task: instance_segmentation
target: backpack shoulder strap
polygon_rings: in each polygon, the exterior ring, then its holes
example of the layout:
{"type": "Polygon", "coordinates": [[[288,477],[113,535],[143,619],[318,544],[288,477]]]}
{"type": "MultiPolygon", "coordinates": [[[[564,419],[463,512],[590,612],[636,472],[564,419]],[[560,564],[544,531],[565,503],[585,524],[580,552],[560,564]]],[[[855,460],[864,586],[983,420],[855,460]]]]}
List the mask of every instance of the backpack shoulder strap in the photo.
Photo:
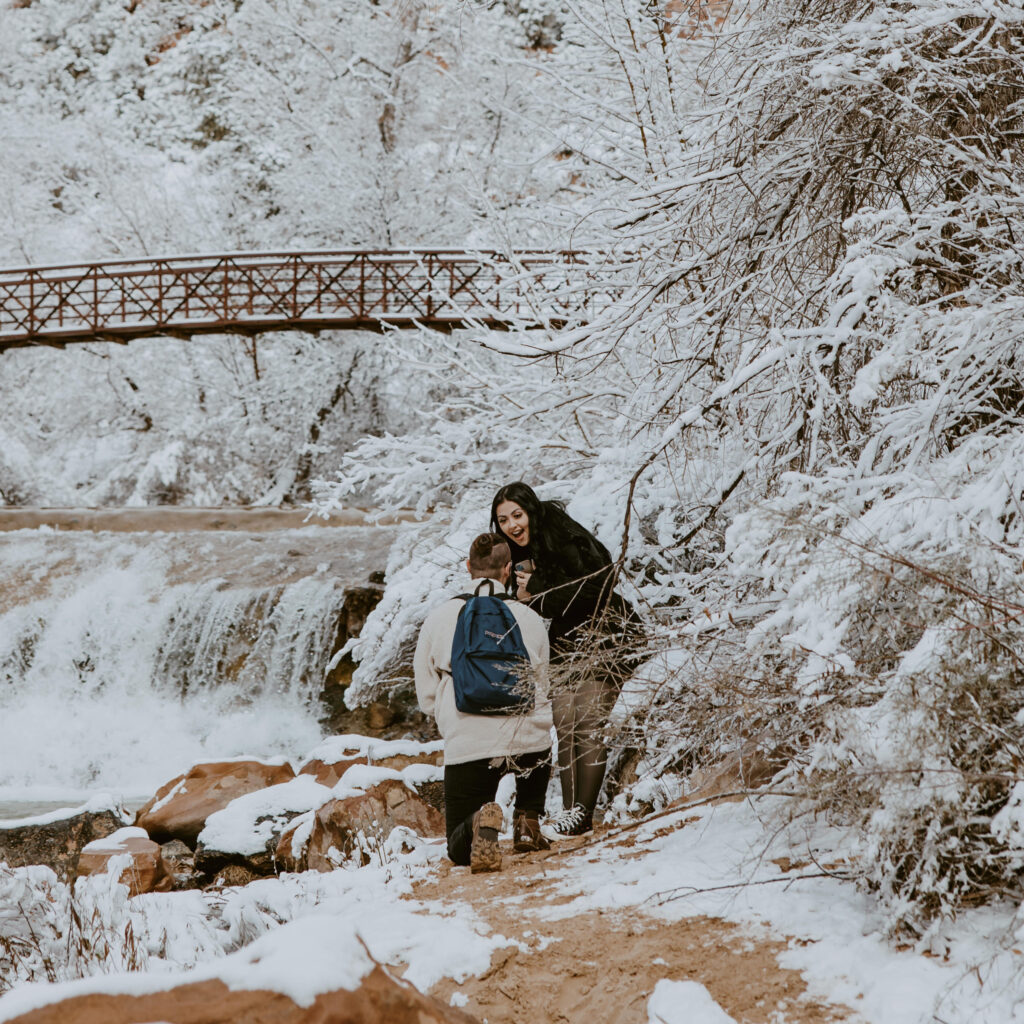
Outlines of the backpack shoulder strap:
{"type": "Polygon", "coordinates": [[[451,599],[467,601],[475,597],[492,597],[507,602],[513,600],[512,596],[506,593],[495,593],[492,584],[490,588],[490,593],[485,594],[475,593],[467,593],[456,595],[451,599]]]}

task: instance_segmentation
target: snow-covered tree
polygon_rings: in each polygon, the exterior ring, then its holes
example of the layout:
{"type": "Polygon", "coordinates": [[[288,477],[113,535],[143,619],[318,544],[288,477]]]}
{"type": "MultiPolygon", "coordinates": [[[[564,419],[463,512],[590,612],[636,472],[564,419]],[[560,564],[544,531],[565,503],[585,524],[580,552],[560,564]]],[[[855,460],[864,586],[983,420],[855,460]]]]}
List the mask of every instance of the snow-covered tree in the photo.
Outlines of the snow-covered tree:
{"type": "MultiPolygon", "coordinates": [[[[893,925],[927,935],[928,922],[981,895],[1017,893],[1024,834],[1011,796],[1021,755],[1020,625],[1022,388],[1017,327],[1022,313],[1024,8],[1018,1],[965,5],[944,0],[775,0],[734,6],[724,30],[695,40],[670,31],[658,10],[626,6],[598,31],[608,59],[607,107],[575,118],[580,133],[609,138],[605,258],[632,268],[636,286],[589,323],[556,335],[481,339],[471,385],[456,377],[454,356],[431,363],[448,394],[431,436],[370,442],[346,462],[339,490],[374,482],[383,501],[414,494],[425,507],[461,491],[448,536],[453,551],[484,522],[489,494],[506,479],[521,477],[571,499],[570,510],[627,556],[625,566],[651,619],[660,622],[672,673],[655,678],[641,737],[661,768],[687,768],[731,745],[774,751],[816,808],[863,830],[860,876],[885,895],[893,925]],[[700,86],[681,101],[672,86],[682,79],[700,86]],[[699,57],[696,75],[683,79],[682,68],[699,57]]],[[[414,580],[416,542],[409,540],[378,618],[389,629],[415,620],[408,610],[434,592],[414,580]]],[[[386,631],[361,640],[366,693],[387,664],[386,631]]],[[[442,528],[419,549],[439,555],[442,528]]]]}

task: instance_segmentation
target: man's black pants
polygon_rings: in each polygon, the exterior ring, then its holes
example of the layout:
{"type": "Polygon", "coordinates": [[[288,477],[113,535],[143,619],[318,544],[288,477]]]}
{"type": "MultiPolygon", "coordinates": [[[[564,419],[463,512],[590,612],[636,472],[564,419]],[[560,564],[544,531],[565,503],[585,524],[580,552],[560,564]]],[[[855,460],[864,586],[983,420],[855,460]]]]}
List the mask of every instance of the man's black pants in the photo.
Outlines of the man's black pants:
{"type": "Polygon", "coordinates": [[[451,860],[458,865],[469,865],[472,836],[472,815],[485,804],[494,800],[501,778],[510,773],[516,775],[516,791],[515,810],[543,814],[547,787],[551,769],[551,748],[542,751],[489,759],[484,759],[444,766],[444,788],[448,853],[451,860]]]}

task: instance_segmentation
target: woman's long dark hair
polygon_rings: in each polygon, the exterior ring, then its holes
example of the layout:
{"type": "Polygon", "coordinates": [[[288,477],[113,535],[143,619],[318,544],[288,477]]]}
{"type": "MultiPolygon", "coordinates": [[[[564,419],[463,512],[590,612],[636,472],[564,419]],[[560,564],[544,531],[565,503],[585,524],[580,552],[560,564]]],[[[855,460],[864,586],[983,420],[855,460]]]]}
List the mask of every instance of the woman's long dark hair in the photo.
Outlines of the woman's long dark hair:
{"type": "Polygon", "coordinates": [[[526,513],[529,521],[530,547],[543,560],[557,560],[568,542],[580,548],[594,561],[600,564],[611,564],[611,556],[606,547],[584,527],[569,516],[563,502],[555,500],[541,501],[530,486],[520,480],[501,487],[492,501],[491,514],[492,530],[505,537],[497,522],[497,509],[502,502],[511,501],[519,505],[526,513]]]}

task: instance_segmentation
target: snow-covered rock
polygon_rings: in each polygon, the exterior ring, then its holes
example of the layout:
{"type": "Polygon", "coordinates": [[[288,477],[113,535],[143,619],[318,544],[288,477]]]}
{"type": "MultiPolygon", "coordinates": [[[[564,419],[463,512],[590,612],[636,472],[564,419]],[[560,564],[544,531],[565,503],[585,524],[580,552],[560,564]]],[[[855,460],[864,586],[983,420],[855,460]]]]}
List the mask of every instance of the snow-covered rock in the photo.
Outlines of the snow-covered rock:
{"type": "Polygon", "coordinates": [[[241,865],[257,875],[272,874],[275,867],[275,853],[282,830],[297,816],[326,804],[332,797],[332,790],[319,784],[310,775],[301,775],[283,783],[240,796],[223,809],[211,815],[199,836],[196,851],[196,869],[204,874],[212,875],[229,865],[241,865]]]}
{"type": "Polygon", "coordinates": [[[720,1007],[703,984],[693,981],[675,981],[666,979],[658,982],[648,1002],[648,1024],[735,1024],[735,1020],[720,1007]]]}
{"type": "Polygon", "coordinates": [[[112,866],[111,862],[117,858],[120,867],[119,880],[129,887],[129,895],[134,896],[147,892],[170,889],[171,879],[166,875],[161,855],[161,847],[149,838],[143,829],[136,827],[124,827],[105,837],[88,843],[82,850],[76,873],[80,876],[104,873],[112,866]],[[122,866],[122,859],[129,862],[122,866]]]}
{"type": "Polygon", "coordinates": [[[353,734],[329,737],[311,751],[305,763],[299,770],[299,774],[312,774],[322,785],[335,786],[352,765],[372,765],[401,771],[412,764],[424,764],[438,766],[443,765],[443,741],[421,743],[407,740],[380,740],[353,734]]]}
{"type": "Polygon", "coordinates": [[[191,1024],[215,1024],[223,1021],[272,1020],[281,1024],[312,1024],[328,1020],[360,1024],[472,1024],[472,1018],[398,980],[378,965],[357,986],[319,993],[307,1003],[299,1003],[283,993],[254,988],[237,988],[217,979],[195,982],[145,994],[105,993],[73,996],[12,1018],[7,1024],[61,1024],[72,1019],[79,1024],[133,1024],[138,1021],[187,1021],[191,1024]]]}
{"type": "Polygon", "coordinates": [[[138,812],[135,824],[146,830],[150,837],[160,843],[177,838],[194,847],[208,818],[242,795],[286,782],[294,777],[294,769],[283,760],[277,763],[246,759],[199,764],[162,786],[151,800],[138,812]]]}
{"type": "MultiPolygon", "coordinates": [[[[376,851],[380,850],[395,828],[405,827],[422,836],[443,836],[445,832],[444,815],[424,799],[401,776],[384,780],[364,791],[333,799],[313,814],[304,858],[299,859],[307,869],[331,871],[346,859],[354,857],[366,863],[376,851]]],[[[336,788],[342,790],[345,781],[336,788]]],[[[293,852],[297,840],[293,837],[293,852]]],[[[345,780],[353,773],[351,768],[345,780]]]]}
{"type": "Polygon", "coordinates": [[[92,841],[113,833],[125,825],[123,811],[110,796],[103,794],[76,808],[65,808],[35,817],[0,821],[0,861],[14,867],[29,865],[47,865],[64,879],[74,879],[83,848],[92,841]]]}

